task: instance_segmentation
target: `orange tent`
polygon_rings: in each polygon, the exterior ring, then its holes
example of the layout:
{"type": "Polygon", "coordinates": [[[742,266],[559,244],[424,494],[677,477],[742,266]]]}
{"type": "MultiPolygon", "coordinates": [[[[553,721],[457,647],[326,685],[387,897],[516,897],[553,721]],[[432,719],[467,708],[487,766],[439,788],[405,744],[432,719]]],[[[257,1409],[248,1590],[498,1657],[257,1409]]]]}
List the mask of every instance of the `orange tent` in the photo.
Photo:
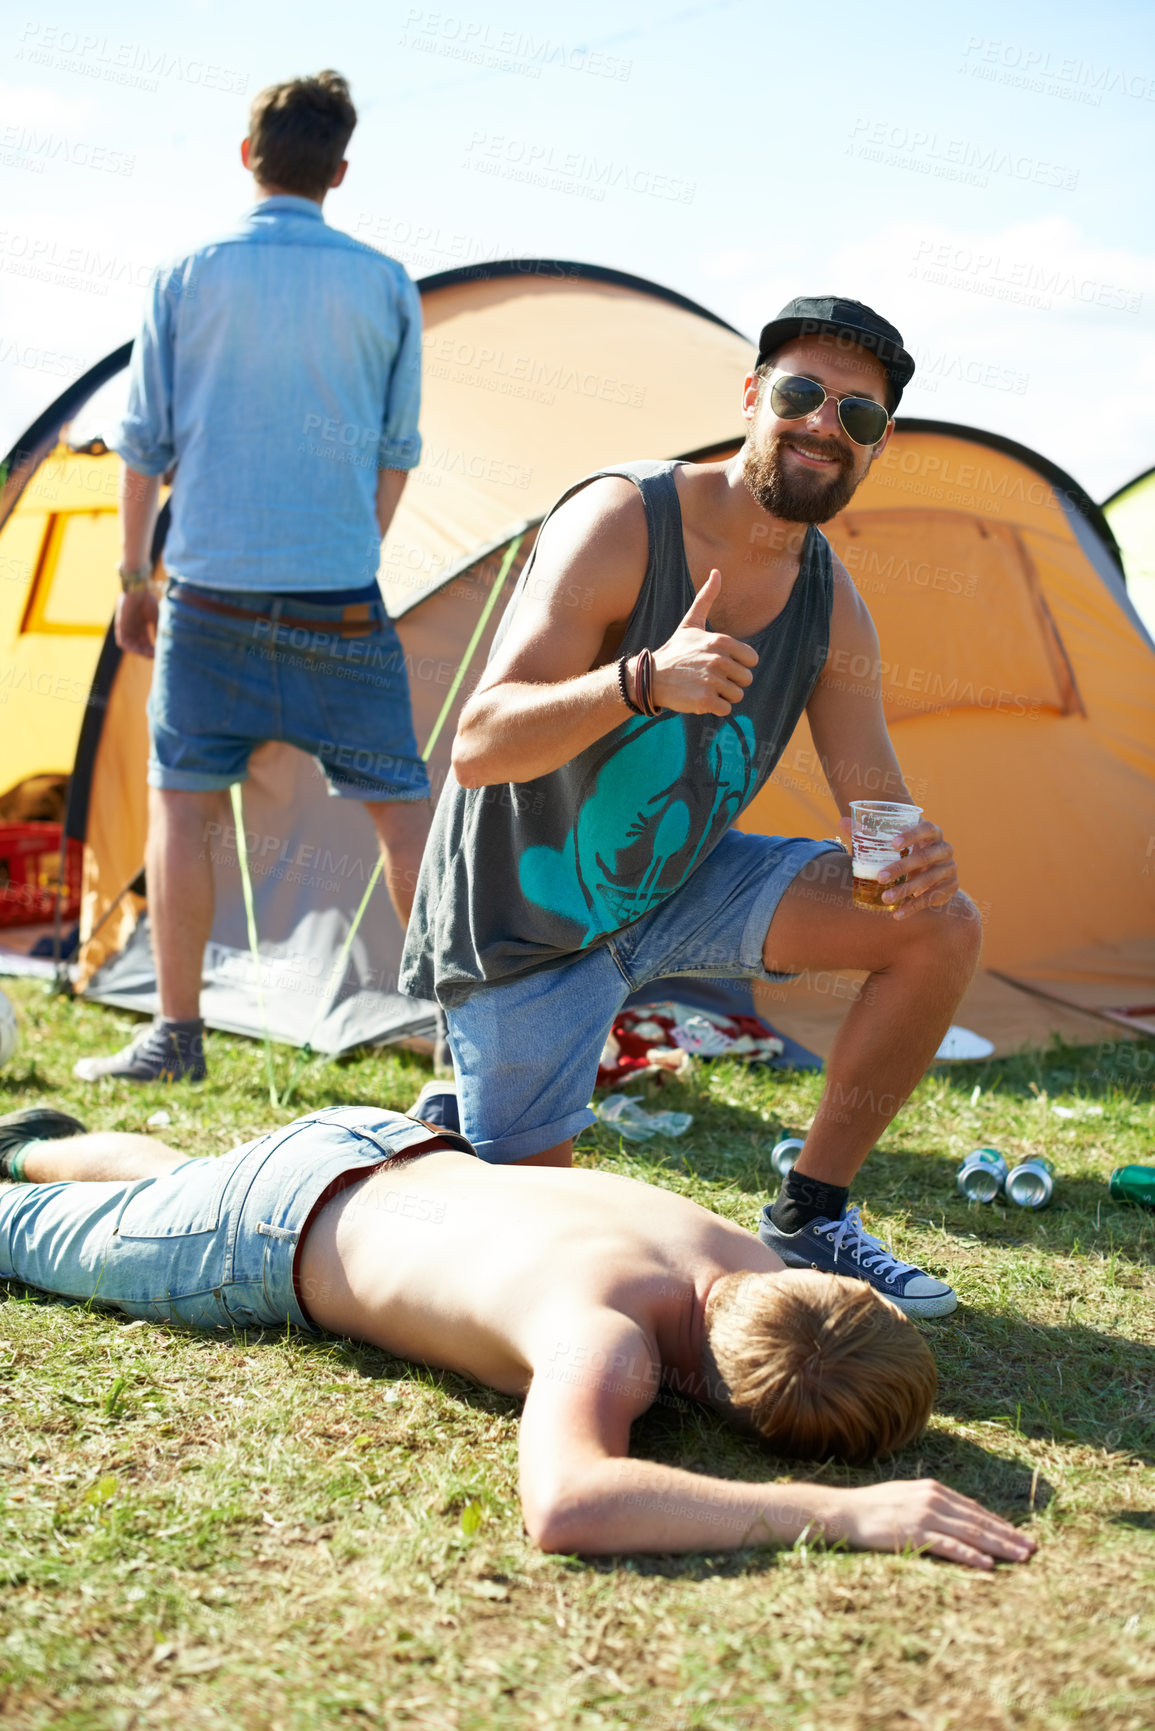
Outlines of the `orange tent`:
{"type": "MultiPolygon", "coordinates": [[[[1033,452],[973,429],[900,419],[893,440],[847,511],[826,528],[878,624],[887,719],[911,790],[954,840],[965,884],[986,915],[985,968],[958,1017],[1005,1052],[1061,1033],[1074,1040],[1116,1036],[1135,1021],[1126,1012],[1155,1005],[1150,820],[1155,790],[1155,652],[1126,598],[1112,539],[1100,512],[1072,480],[1033,452]]],[[[430,740],[434,786],[445,777],[455,719],[475,679],[541,519],[559,494],[584,472],[639,456],[729,457],[741,440],[740,387],[754,352],[742,335],[678,295],[618,273],[552,261],[516,261],[443,274],[421,283],[426,332],[422,464],[412,478],[383,551],[380,580],[406,650],[419,741],[430,740]]],[[[359,806],[330,800],[311,760],[275,744],[256,753],[243,798],[261,938],[260,978],[273,1034],[333,1051],[360,1039],[408,1037],[428,1027],[429,1009],[395,993],[400,935],[382,891],[356,936],[338,992],[327,984],[376,855],[371,830],[359,806]]],[[[146,926],[124,890],[143,858],[146,664],[105,648],[80,742],[68,828],[87,842],[82,971],[90,995],[146,1010],[155,1000],[146,926]]],[[[219,908],[206,966],[205,1015],[216,1025],[252,1032],[261,1026],[241,904],[236,837],[227,825],[214,843],[219,908]]],[[[837,818],[803,721],[772,780],[743,815],[742,826],[777,833],[830,835],[837,818]]],[[[757,992],[758,1007],[775,1026],[824,1052],[855,988],[852,978],[829,975],[757,992]]],[[[834,671],[852,682],[867,671],[852,664],[834,671]]]]}
{"type": "MultiPolygon", "coordinates": [[[[962,881],[984,915],[984,970],[958,1020],[995,1040],[1000,1050],[1055,1032],[1087,1040],[1102,1013],[1146,1009],[1155,1017],[1155,649],[1126,593],[1110,534],[1096,508],[1068,476],[1023,447],[973,429],[899,419],[896,435],[849,506],[825,531],[867,602],[879,633],[884,712],[912,795],[955,843],[962,881]]],[[[770,783],[744,813],[740,827],[772,833],[829,833],[837,817],[803,719],[770,783]]],[[[804,994],[758,990],[760,1007],[805,1041],[825,1050],[842,1011],[813,981],[804,994]]],[[[833,670],[852,681],[867,671],[851,665],[833,670]]]]}

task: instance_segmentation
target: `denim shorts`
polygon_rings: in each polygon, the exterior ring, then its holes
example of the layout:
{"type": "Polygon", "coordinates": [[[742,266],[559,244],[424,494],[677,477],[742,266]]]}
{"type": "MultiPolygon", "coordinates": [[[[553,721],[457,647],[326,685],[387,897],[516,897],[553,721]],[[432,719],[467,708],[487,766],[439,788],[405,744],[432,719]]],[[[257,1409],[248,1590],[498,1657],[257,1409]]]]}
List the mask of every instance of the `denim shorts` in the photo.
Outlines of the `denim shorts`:
{"type": "Polygon", "coordinates": [[[763,942],[782,895],[807,863],[836,845],[829,842],[728,832],[682,887],[659,906],[607,940],[565,962],[473,991],[463,1002],[446,1008],[447,1028],[457,1076],[462,1130],[482,1159],[495,1163],[517,1162],[573,1137],[595,1120],[589,1105],[606,1036],[628,995],[651,981],[675,975],[776,981],[794,976],[767,973],[762,962],[763,942]]]}
{"type": "Polygon", "coordinates": [[[395,629],[379,599],[361,604],[368,632],[343,637],[333,628],[345,609],[268,593],[225,591],[171,582],[161,608],[148,713],[150,737],[149,785],[160,789],[201,792],[222,789],[246,778],[251,751],[268,740],[284,741],[319,759],[333,794],[362,800],[403,802],[429,799],[431,786],[415,740],[404,655],[395,629]],[[181,598],[181,591],[258,615],[250,620],[207,610],[181,598]]]}
{"type": "Polygon", "coordinates": [[[341,1107],[313,1113],[218,1158],[193,1158],[169,1175],[135,1182],[69,1182],[14,1185],[0,1192],[0,1277],[73,1299],[116,1308],[132,1316],[205,1330],[294,1326],[316,1333],[296,1294],[294,1268],[299,1240],[316,1206],[343,1177],[368,1171],[431,1140],[437,1132],[400,1114],[373,1107],[341,1107]]]}

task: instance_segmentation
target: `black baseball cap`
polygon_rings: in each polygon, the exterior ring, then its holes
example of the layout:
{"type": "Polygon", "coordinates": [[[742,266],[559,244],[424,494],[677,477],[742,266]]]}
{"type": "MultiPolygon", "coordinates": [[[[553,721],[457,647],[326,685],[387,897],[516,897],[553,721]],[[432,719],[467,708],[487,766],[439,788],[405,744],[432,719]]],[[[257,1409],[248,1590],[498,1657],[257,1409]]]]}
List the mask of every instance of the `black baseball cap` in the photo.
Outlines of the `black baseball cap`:
{"type": "Polygon", "coordinates": [[[893,398],[891,411],[897,408],[903,390],[915,371],[915,361],[904,347],[900,332],[867,305],[858,301],[834,296],[797,297],[783,308],[776,319],[767,324],[761,332],[757,365],[762,365],[774,352],[798,337],[830,332],[843,336],[876,355],[887,371],[893,398]]]}

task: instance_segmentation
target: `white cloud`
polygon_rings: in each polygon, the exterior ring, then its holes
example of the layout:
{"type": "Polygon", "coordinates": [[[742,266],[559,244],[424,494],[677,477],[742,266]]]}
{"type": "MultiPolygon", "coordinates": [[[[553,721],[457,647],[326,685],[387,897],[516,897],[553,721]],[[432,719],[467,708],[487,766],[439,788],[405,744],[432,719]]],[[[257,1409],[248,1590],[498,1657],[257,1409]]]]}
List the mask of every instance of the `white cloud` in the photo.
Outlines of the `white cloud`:
{"type": "Polygon", "coordinates": [[[0,113],[3,117],[2,137],[12,129],[21,130],[25,128],[41,131],[52,129],[68,131],[84,127],[92,117],[92,103],[84,97],[70,97],[45,85],[16,85],[0,84],[0,113]]]}

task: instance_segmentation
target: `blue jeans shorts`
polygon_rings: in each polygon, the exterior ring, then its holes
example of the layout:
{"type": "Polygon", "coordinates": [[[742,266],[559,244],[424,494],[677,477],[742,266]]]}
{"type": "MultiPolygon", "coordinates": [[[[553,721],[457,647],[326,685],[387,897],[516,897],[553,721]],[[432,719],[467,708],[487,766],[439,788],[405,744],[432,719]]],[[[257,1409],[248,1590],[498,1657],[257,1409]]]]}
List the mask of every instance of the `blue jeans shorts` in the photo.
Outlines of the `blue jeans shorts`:
{"type": "Polygon", "coordinates": [[[482,1158],[496,1164],[522,1160],[571,1138],[595,1120],[589,1105],[606,1036],[628,995],[652,981],[674,975],[726,979],[777,980],[793,977],[767,973],[761,950],[778,902],[800,871],[834,844],[802,838],[768,837],[729,831],[683,886],[660,905],[609,939],[558,965],[475,990],[463,1002],[446,1007],[447,1028],[457,1076],[462,1130],[482,1158]]]}
{"type": "Polygon", "coordinates": [[[429,1142],[437,1132],[398,1113],[370,1107],[341,1107],[313,1113],[218,1158],[192,1158],[169,1175],[135,1182],[69,1182],[15,1185],[0,1192],[0,1276],[65,1297],[116,1308],[132,1316],[205,1330],[294,1326],[316,1333],[296,1294],[294,1268],[299,1242],[314,1210],[341,1183],[429,1142]]]}
{"type": "Polygon", "coordinates": [[[251,751],[268,740],[284,741],[319,759],[334,795],[369,801],[418,801],[430,798],[430,782],[416,746],[403,650],[381,600],[362,602],[356,610],[361,635],[340,635],[346,607],[308,603],[280,594],[226,591],[171,582],[161,608],[148,713],[150,737],[149,785],[160,789],[201,792],[222,789],[245,778],[251,751]],[[205,609],[182,597],[182,593],[257,615],[245,619],[205,609]]]}

